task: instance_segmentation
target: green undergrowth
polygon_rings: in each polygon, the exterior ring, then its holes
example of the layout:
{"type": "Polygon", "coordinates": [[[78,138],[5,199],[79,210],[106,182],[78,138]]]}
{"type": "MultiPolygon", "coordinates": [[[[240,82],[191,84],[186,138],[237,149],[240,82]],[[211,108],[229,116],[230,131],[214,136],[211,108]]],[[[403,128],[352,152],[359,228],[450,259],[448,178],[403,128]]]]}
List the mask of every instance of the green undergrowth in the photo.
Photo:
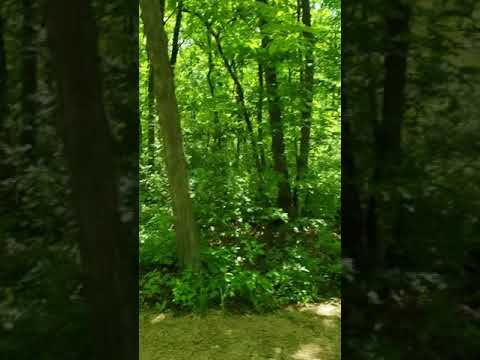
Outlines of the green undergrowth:
{"type": "Polygon", "coordinates": [[[269,246],[267,242],[258,240],[253,234],[246,233],[230,242],[224,238],[217,244],[210,242],[203,252],[201,271],[194,273],[189,270],[180,272],[175,267],[175,252],[174,243],[164,239],[156,245],[155,238],[150,238],[147,245],[140,250],[141,264],[140,301],[142,307],[156,309],[160,311],[167,309],[183,312],[198,311],[202,312],[213,308],[225,310],[243,308],[261,312],[271,311],[286,305],[317,302],[329,296],[338,295],[341,272],[340,255],[340,242],[325,228],[312,230],[310,239],[306,235],[309,228],[286,229],[283,239],[272,235],[272,239],[283,246],[269,246]]]}

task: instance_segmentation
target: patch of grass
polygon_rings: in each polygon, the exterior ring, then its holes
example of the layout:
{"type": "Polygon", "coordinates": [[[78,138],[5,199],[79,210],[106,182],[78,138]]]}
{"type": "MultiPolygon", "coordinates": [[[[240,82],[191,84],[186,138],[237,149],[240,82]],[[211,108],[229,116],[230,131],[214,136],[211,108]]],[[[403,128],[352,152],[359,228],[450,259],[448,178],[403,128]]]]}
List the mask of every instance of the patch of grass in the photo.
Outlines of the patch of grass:
{"type": "Polygon", "coordinates": [[[140,360],[225,360],[263,359],[286,360],[340,360],[340,313],[338,304],[331,305],[319,304],[300,308],[290,308],[263,315],[251,314],[233,314],[212,311],[202,315],[175,316],[170,314],[142,313],[140,321],[140,360]]]}

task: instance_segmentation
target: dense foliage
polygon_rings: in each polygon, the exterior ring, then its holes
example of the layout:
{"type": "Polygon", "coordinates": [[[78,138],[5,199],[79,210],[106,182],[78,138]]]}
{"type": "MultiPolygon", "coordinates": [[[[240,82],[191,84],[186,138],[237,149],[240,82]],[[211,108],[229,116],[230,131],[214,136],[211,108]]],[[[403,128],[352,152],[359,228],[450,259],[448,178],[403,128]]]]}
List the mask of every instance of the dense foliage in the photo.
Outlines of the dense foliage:
{"type": "MultiPolygon", "coordinates": [[[[83,70],[81,61],[61,72],[57,65],[59,60],[52,54],[50,38],[65,35],[48,30],[45,5],[55,3],[32,0],[19,2],[6,0],[0,3],[0,211],[1,215],[0,226],[0,345],[2,358],[15,359],[30,359],[32,354],[39,359],[63,358],[68,359],[91,359],[93,338],[89,336],[89,315],[92,309],[86,298],[86,280],[88,276],[81,264],[89,260],[82,253],[78,219],[72,199],[72,174],[68,169],[63,135],[72,131],[74,124],[64,125],[67,121],[61,112],[62,94],[58,89],[63,76],[74,75],[83,70]]],[[[137,164],[137,112],[138,106],[137,89],[129,84],[135,84],[137,47],[135,37],[136,6],[132,11],[125,2],[115,1],[106,4],[93,2],[68,4],[72,10],[91,5],[98,33],[89,43],[93,49],[98,48],[98,63],[92,62],[94,70],[98,67],[104,106],[102,111],[112,128],[118,174],[122,174],[119,189],[121,196],[121,214],[131,240],[137,238],[136,217],[131,210],[137,202],[137,171],[132,164],[137,164]]],[[[85,154],[94,149],[94,139],[85,140],[76,132],[85,154]]],[[[86,85],[98,80],[93,73],[82,74],[86,85]]],[[[76,84],[78,88],[70,99],[81,96],[85,84],[76,84]]],[[[79,49],[84,39],[68,38],[79,49]]],[[[133,241],[131,254],[134,258],[136,245],[133,241]]],[[[93,180],[97,174],[85,171],[93,180]]],[[[104,298],[109,306],[113,308],[111,299],[104,298]]],[[[85,120],[80,126],[87,128],[85,120]]]]}
{"type": "Polygon", "coordinates": [[[311,2],[312,27],[308,29],[302,22],[300,5],[295,1],[216,1],[188,1],[166,2],[165,26],[169,39],[169,55],[179,48],[174,68],[177,101],[183,132],[195,216],[199,230],[202,252],[200,272],[179,269],[176,265],[174,221],[170,194],[162,156],[164,149],[153,101],[152,82],[142,23],[140,37],[140,104],[142,125],[140,213],[140,296],[142,304],[185,309],[204,309],[211,306],[252,308],[262,310],[289,303],[314,301],[338,291],[340,276],[340,244],[337,218],[340,194],[340,10],[337,2],[311,2]],[[261,65],[267,62],[275,65],[277,86],[291,194],[297,192],[302,205],[301,214],[291,215],[276,202],[279,179],[275,167],[271,133],[268,90],[261,65]],[[302,114],[310,106],[312,110],[307,173],[303,179],[298,172],[301,142],[302,114]],[[306,105],[305,75],[306,66],[314,67],[313,101],[306,105]],[[313,62],[304,65],[309,44],[305,38],[305,31],[313,35],[313,62]],[[264,38],[268,35],[271,41],[267,50],[264,38]]]}
{"type": "Polygon", "coordinates": [[[342,287],[342,300],[346,306],[342,316],[345,356],[350,359],[433,359],[444,358],[467,359],[478,352],[479,291],[474,283],[479,274],[479,212],[478,109],[475,105],[479,68],[471,53],[478,51],[478,4],[454,0],[442,1],[382,1],[373,0],[358,4],[349,4],[344,7],[343,54],[342,102],[347,105],[342,110],[342,226],[342,240],[345,252],[345,281],[342,287]]]}

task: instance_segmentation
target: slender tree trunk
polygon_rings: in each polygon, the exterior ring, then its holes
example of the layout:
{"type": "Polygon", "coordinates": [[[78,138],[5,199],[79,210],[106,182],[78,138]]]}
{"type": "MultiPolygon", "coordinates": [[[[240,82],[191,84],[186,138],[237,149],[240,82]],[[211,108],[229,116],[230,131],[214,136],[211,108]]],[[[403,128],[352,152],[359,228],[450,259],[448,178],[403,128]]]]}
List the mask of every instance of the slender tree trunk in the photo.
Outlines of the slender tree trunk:
{"type": "MultiPolygon", "coordinates": [[[[211,35],[207,30],[208,61],[208,67],[207,80],[210,92],[211,100],[212,98],[212,103],[215,103],[215,84],[212,78],[215,66],[213,59],[213,51],[211,41],[211,35]]],[[[216,109],[213,112],[214,136],[214,143],[216,149],[221,149],[222,141],[222,134],[219,121],[219,115],[216,109]]]]}
{"type": "Polygon", "coordinates": [[[282,119],[280,100],[278,93],[277,75],[273,64],[268,64],[265,69],[267,89],[269,104],[270,124],[272,136],[272,152],[274,168],[279,178],[278,183],[278,192],[277,205],[290,215],[292,212],[292,201],[291,188],[289,180],[289,175],[287,161],[285,151],[285,144],[282,119]]]}
{"type": "Polygon", "coordinates": [[[186,159],[184,153],[180,121],[178,115],[173,76],[167,53],[167,40],[163,24],[157,20],[161,17],[158,5],[155,0],[140,0],[145,32],[147,39],[147,49],[153,66],[154,80],[154,90],[156,97],[157,110],[165,146],[167,172],[173,200],[173,205],[176,221],[175,227],[177,242],[177,252],[178,262],[181,267],[190,266],[195,268],[199,266],[199,256],[200,248],[194,219],[192,202],[190,198],[186,159]]]}
{"type": "MultiPolygon", "coordinates": [[[[0,142],[3,142],[7,144],[11,143],[9,132],[6,126],[6,122],[8,117],[8,79],[6,53],[4,41],[4,32],[5,28],[1,12],[0,13],[0,142]]],[[[14,193],[0,184],[0,209],[4,207],[6,209],[13,205],[14,207],[15,200],[14,193]]],[[[14,168],[10,165],[0,160],[0,183],[9,178],[14,174],[14,168]]],[[[3,145],[0,149],[0,158],[4,159],[8,156],[4,152],[4,148],[3,145]]]]}
{"type": "MultiPolygon", "coordinates": [[[[126,94],[124,111],[122,116],[126,125],[121,147],[124,152],[119,154],[122,160],[123,166],[120,170],[122,175],[135,180],[129,187],[126,195],[127,201],[126,205],[134,210],[132,220],[125,223],[132,236],[137,237],[139,230],[139,207],[137,206],[139,199],[139,184],[137,180],[139,172],[139,155],[141,134],[140,113],[139,99],[138,95],[139,73],[139,60],[138,56],[139,34],[138,4],[131,2],[126,2],[125,5],[123,26],[128,36],[123,37],[123,43],[125,46],[122,53],[128,55],[123,58],[127,61],[127,70],[124,78],[126,83],[130,85],[126,94]],[[136,84],[135,88],[130,84],[136,84]]],[[[138,249],[137,244],[132,244],[132,252],[137,259],[138,249]]],[[[136,264],[138,267],[138,260],[136,264]]]]}
{"type": "Polygon", "coordinates": [[[265,152],[263,143],[264,139],[263,128],[263,115],[264,93],[264,72],[262,64],[258,63],[258,92],[257,115],[257,134],[259,152],[262,170],[262,171],[266,168],[266,163],[265,152]]]}
{"type": "Polygon", "coordinates": [[[262,168],[258,150],[257,141],[248,109],[246,105],[244,91],[235,68],[233,60],[230,62],[224,53],[219,33],[214,31],[212,27],[211,22],[203,18],[202,15],[188,9],[184,9],[185,12],[191,13],[199,18],[204,23],[208,30],[214,38],[217,46],[217,50],[220,57],[235,86],[235,98],[239,108],[241,116],[245,122],[252,149],[252,156],[261,181],[262,168]]]}
{"type": "MultiPolygon", "coordinates": [[[[272,152],[274,169],[278,177],[278,186],[277,205],[284,211],[290,215],[293,215],[293,203],[287,160],[285,152],[285,145],[280,97],[278,93],[278,84],[276,67],[273,60],[263,62],[265,73],[266,85],[269,108],[269,113],[272,143],[272,152]]],[[[268,35],[264,35],[262,42],[262,48],[268,51],[271,40],[268,35]]],[[[261,18],[261,24],[260,28],[263,29],[265,24],[265,20],[261,18]]],[[[257,0],[266,4],[267,0],[257,0]]]]}
{"type": "Polygon", "coordinates": [[[147,143],[148,163],[153,169],[155,165],[155,97],[153,88],[154,84],[152,65],[149,63],[148,76],[149,74],[148,83],[148,106],[147,129],[147,143]]]}
{"type": "Polygon", "coordinates": [[[224,53],[223,48],[221,44],[220,36],[216,33],[209,27],[209,30],[216,40],[217,48],[219,54],[228,72],[234,83],[236,96],[236,101],[239,107],[239,111],[245,122],[250,140],[251,145],[252,149],[252,154],[258,174],[261,174],[262,170],[260,159],[258,153],[258,149],[257,142],[249,112],[246,105],[245,97],[243,88],[240,81],[237,73],[232,63],[229,62],[224,53]]]}
{"type": "Polygon", "coordinates": [[[34,24],[35,26],[35,12],[33,0],[22,0],[23,15],[24,15],[22,27],[22,54],[21,65],[22,87],[21,97],[22,101],[22,120],[21,143],[24,145],[29,145],[32,147],[26,152],[31,156],[35,143],[35,94],[37,90],[37,60],[34,24]]]}
{"type": "Polygon", "coordinates": [[[173,36],[172,43],[172,51],[170,61],[170,63],[172,67],[172,71],[174,70],[177,60],[179,50],[180,46],[179,43],[179,39],[181,28],[183,12],[183,0],[178,0],[176,14],[176,19],[173,36]]]}
{"type": "Polygon", "coordinates": [[[374,246],[375,264],[377,268],[383,268],[388,245],[393,242],[398,241],[395,236],[398,210],[398,204],[396,191],[391,184],[398,182],[399,168],[401,161],[401,134],[404,112],[408,43],[407,35],[409,30],[410,10],[408,6],[403,4],[399,1],[395,1],[388,10],[385,20],[386,36],[386,42],[384,66],[385,72],[384,83],[383,112],[382,121],[375,127],[375,145],[376,165],[372,181],[374,192],[370,198],[369,213],[369,227],[370,231],[369,238],[374,246]],[[389,200],[385,200],[381,193],[389,193],[389,200]]]}
{"type": "Polygon", "coordinates": [[[312,24],[310,2],[309,0],[301,0],[302,10],[302,21],[306,29],[303,33],[305,44],[305,54],[303,74],[303,87],[301,117],[301,126],[300,149],[297,161],[297,179],[294,194],[295,209],[296,215],[301,216],[302,208],[302,203],[299,192],[299,188],[302,184],[308,171],[308,162],[310,150],[311,122],[313,103],[314,69],[314,37],[311,31],[312,24]]]}
{"type": "Polygon", "coordinates": [[[5,121],[7,117],[7,109],[8,105],[7,92],[7,68],[6,53],[4,43],[4,24],[1,12],[0,15],[0,129],[5,125],[5,121]]]}
{"type": "Polygon", "coordinates": [[[165,8],[166,0],[159,0],[160,12],[160,18],[162,22],[162,24],[165,24],[164,18],[165,16],[165,8]]]}
{"type": "MultiPolygon", "coordinates": [[[[350,121],[352,120],[342,111],[342,135],[343,137],[341,150],[342,166],[342,175],[341,184],[342,188],[341,195],[341,203],[342,211],[341,215],[342,243],[342,256],[346,257],[350,257],[361,263],[363,259],[363,254],[365,238],[364,237],[365,233],[362,218],[362,210],[358,185],[359,180],[357,170],[355,166],[353,138],[350,121]]],[[[346,90],[342,89],[342,108],[346,108],[347,100],[346,90]]]]}
{"type": "Polygon", "coordinates": [[[138,343],[134,340],[138,337],[137,316],[138,302],[137,273],[135,253],[132,249],[131,239],[124,235],[119,215],[117,179],[115,173],[112,135],[104,111],[97,60],[97,36],[89,2],[81,0],[50,0],[47,4],[47,27],[58,83],[59,105],[63,119],[62,133],[66,157],[71,177],[72,195],[80,229],[82,261],[86,276],[85,284],[90,310],[93,339],[96,359],[131,359],[138,356],[138,343]],[[86,73],[90,78],[85,82],[86,73]]]}

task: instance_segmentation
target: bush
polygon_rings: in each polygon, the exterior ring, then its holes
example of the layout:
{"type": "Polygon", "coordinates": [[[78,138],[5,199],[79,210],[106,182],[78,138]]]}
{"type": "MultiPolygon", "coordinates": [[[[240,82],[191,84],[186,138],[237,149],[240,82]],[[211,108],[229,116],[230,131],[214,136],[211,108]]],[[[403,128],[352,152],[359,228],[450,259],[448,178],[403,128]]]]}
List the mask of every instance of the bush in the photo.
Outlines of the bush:
{"type": "Polygon", "coordinates": [[[329,291],[337,286],[340,278],[341,268],[338,257],[339,246],[327,242],[319,247],[330,252],[320,258],[299,244],[282,250],[271,250],[266,252],[262,244],[255,240],[241,240],[238,245],[225,245],[210,248],[203,253],[201,271],[194,273],[190,270],[172,274],[162,273],[157,270],[147,272],[141,279],[141,303],[147,305],[156,305],[189,311],[204,310],[210,307],[220,307],[224,309],[252,308],[258,312],[270,310],[287,304],[313,302],[318,300],[329,291]]]}

